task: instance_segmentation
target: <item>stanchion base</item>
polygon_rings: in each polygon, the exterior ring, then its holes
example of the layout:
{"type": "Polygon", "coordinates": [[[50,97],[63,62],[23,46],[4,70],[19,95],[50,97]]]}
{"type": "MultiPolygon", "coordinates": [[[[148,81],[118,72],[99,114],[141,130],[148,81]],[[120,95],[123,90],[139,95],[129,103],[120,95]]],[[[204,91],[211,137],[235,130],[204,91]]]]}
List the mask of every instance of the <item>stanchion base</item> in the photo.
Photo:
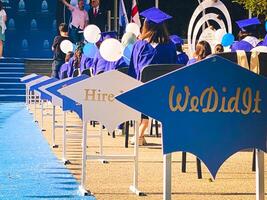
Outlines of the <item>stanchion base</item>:
{"type": "Polygon", "coordinates": [[[63,159],[63,161],[64,165],[68,165],[72,163],[68,160],[63,159]]]}
{"type": "Polygon", "coordinates": [[[101,160],[99,161],[103,164],[108,164],[110,162],[107,160],[101,160]]]}
{"type": "Polygon", "coordinates": [[[86,190],[84,187],[80,186],[79,187],[79,191],[80,195],[85,196],[93,196],[93,192],[92,194],[91,192],[86,190]]]}
{"type": "Polygon", "coordinates": [[[60,146],[56,145],[53,145],[52,148],[58,148],[60,146]]]}
{"type": "Polygon", "coordinates": [[[129,188],[131,192],[135,193],[137,196],[146,196],[146,194],[145,193],[140,191],[134,186],[130,186],[130,188],[129,188]]]}

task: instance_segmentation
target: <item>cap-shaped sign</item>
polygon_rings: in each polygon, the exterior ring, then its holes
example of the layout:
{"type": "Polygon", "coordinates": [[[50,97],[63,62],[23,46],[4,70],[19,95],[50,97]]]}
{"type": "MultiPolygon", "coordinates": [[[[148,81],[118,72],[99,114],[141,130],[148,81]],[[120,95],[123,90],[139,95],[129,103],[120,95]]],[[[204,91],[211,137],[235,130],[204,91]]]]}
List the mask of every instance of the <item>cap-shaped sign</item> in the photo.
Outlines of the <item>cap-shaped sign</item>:
{"type": "Polygon", "coordinates": [[[98,121],[104,125],[110,133],[114,131],[118,125],[126,121],[132,120],[136,120],[140,119],[140,113],[125,105],[115,99],[115,96],[119,94],[141,85],[142,83],[134,79],[129,76],[115,70],[106,72],[63,88],[59,90],[60,93],[70,98],[79,103],[83,105],[83,120],[90,121],[98,121]]]}
{"type": "Polygon", "coordinates": [[[215,56],[189,66],[182,68],[125,93],[117,97],[118,100],[137,110],[162,122],[163,124],[163,153],[166,154],[179,151],[191,152],[202,160],[215,178],[218,170],[225,160],[235,153],[243,149],[252,148],[260,149],[266,152],[267,114],[267,79],[243,68],[238,65],[218,56],[215,56]]]}

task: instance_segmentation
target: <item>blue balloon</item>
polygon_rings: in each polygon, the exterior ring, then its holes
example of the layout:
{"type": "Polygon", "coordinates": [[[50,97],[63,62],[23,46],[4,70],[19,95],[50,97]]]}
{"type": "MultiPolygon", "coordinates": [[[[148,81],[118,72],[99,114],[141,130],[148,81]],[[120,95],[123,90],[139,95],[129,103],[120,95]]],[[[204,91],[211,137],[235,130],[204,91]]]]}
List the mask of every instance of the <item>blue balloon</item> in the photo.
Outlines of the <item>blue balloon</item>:
{"type": "Polygon", "coordinates": [[[131,64],[130,63],[132,53],[133,49],[133,44],[129,44],[124,50],[123,55],[124,60],[127,65],[131,64]]]}
{"type": "Polygon", "coordinates": [[[224,35],[222,39],[222,43],[221,41],[222,46],[226,47],[232,45],[234,41],[235,38],[234,38],[233,34],[229,33],[228,33],[224,35]]]}
{"type": "Polygon", "coordinates": [[[267,20],[265,23],[265,29],[267,32],[267,20]]]}
{"type": "Polygon", "coordinates": [[[83,52],[85,56],[90,58],[94,58],[97,52],[98,52],[98,48],[94,45],[96,44],[88,43],[83,47],[83,52]]]}

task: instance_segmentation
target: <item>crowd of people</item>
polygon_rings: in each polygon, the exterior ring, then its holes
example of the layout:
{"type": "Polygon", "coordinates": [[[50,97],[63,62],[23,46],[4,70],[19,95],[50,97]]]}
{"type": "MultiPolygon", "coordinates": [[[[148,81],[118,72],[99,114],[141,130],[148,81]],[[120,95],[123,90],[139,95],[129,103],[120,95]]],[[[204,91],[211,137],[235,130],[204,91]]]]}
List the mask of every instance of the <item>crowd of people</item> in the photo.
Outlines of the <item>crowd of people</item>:
{"type": "MultiPolygon", "coordinates": [[[[183,51],[183,39],[174,34],[170,36],[167,28],[166,21],[171,19],[172,17],[157,8],[151,8],[139,14],[145,18],[140,34],[133,46],[129,64],[123,58],[114,62],[106,61],[98,51],[94,58],[86,57],[83,53],[83,37],[81,31],[89,24],[96,23],[102,31],[104,29],[100,19],[95,18],[96,14],[100,12],[99,0],[92,0],[91,5],[92,9],[87,13],[84,9],[84,4],[83,0],[78,0],[78,7],[75,7],[66,2],[66,0],[61,0],[72,13],[72,20],[70,26],[62,23],[59,27],[60,35],[55,38],[53,46],[54,54],[54,60],[52,70],[52,76],[60,79],[80,75],[86,69],[90,70],[91,75],[96,75],[107,71],[124,67],[129,67],[129,75],[136,79],[140,80],[142,69],[146,66],[152,64],[176,64],[189,65],[204,59],[213,53],[220,53],[224,52],[224,48],[221,44],[217,44],[213,50],[207,41],[199,41],[196,46],[194,54],[191,58],[183,51]],[[66,38],[77,44],[74,53],[70,52],[65,55],[60,49],[60,43],[66,38]]],[[[242,29],[238,36],[238,40],[233,43],[231,47],[231,51],[242,50],[249,51],[258,45],[267,46],[267,36],[264,36],[263,40],[256,39],[255,32],[257,23],[253,23],[250,19],[244,21],[238,26],[242,29]]],[[[139,133],[139,144],[142,145],[146,144],[144,133],[148,126],[148,116],[142,115],[139,133]]],[[[100,41],[95,45],[99,46],[105,39],[110,37],[117,38],[117,34],[113,32],[102,32],[100,41]]]]}

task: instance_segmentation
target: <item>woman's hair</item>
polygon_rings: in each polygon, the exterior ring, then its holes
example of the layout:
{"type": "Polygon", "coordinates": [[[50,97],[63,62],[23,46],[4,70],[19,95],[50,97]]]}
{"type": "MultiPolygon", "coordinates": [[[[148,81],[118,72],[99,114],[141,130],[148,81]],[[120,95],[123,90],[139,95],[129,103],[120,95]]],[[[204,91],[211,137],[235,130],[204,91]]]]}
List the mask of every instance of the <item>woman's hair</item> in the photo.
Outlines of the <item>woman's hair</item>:
{"type": "Polygon", "coordinates": [[[194,56],[198,61],[201,60],[205,58],[212,53],[211,50],[211,48],[208,42],[204,40],[197,43],[199,44],[196,45],[196,49],[194,55],[194,56]]]}
{"type": "Polygon", "coordinates": [[[253,34],[246,31],[241,31],[243,30],[239,31],[238,36],[237,34],[238,41],[240,41],[246,37],[249,36],[253,36],[251,35],[253,34]]]}
{"type": "Polygon", "coordinates": [[[221,44],[217,44],[214,48],[214,52],[215,54],[219,53],[223,53],[224,52],[224,48],[221,44]]]}
{"type": "Polygon", "coordinates": [[[0,1],[0,12],[3,8],[4,9],[2,1],[0,1]]]}
{"type": "Polygon", "coordinates": [[[155,22],[150,22],[146,20],[145,19],[144,24],[142,30],[142,32],[139,39],[146,40],[150,43],[160,43],[160,44],[164,43],[168,43],[169,41],[169,35],[165,22],[159,24],[153,23],[155,22]]]}

